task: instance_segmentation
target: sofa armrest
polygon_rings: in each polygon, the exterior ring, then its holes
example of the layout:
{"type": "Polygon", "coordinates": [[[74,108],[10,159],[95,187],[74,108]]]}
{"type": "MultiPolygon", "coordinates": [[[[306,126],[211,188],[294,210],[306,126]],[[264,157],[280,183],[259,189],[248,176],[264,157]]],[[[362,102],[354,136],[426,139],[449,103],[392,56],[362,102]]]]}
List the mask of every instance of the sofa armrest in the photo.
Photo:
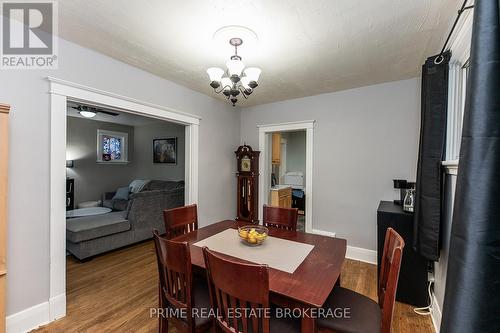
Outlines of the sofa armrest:
{"type": "Polygon", "coordinates": [[[116,191],[114,192],[104,192],[102,197],[102,201],[106,200],[110,200],[115,196],[116,192],[116,191]]]}

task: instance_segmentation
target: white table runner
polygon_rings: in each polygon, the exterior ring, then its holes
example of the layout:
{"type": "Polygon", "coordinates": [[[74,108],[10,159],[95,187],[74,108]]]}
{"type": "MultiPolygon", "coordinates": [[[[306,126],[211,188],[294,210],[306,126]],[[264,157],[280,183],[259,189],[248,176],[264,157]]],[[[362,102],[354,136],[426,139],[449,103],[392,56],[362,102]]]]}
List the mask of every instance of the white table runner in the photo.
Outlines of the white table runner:
{"type": "Polygon", "coordinates": [[[195,243],[194,245],[200,247],[206,246],[210,249],[221,253],[259,264],[266,264],[273,268],[290,273],[293,273],[296,269],[303,261],[314,247],[313,245],[296,242],[269,236],[262,245],[251,247],[242,243],[239,237],[237,229],[228,229],[195,243]]]}

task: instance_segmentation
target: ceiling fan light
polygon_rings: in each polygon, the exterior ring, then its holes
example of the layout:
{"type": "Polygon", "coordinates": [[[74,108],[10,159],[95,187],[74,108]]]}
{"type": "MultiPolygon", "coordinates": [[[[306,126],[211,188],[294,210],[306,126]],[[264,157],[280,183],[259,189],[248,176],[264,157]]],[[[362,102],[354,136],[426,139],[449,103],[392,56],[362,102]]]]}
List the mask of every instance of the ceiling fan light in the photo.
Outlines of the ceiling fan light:
{"type": "Polygon", "coordinates": [[[257,67],[248,67],[250,68],[246,68],[244,72],[249,81],[250,82],[255,81],[256,83],[259,79],[261,73],[261,69],[257,67]]]}
{"type": "Polygon", "coordinates": [[[220,68],[216,67],[211,67],[207,69],[207,73],[211,82],[220,82],[222,77],[224,73],[224,70],[220,68]]]}
{"type": "Polygon", "coordinates": [[[232,76],[237,75],[235,76],[240,76],[245,66],[243,62],[240,60],[236,59],[232,59],[227,62],[226,65],[228,69],[229,75],[232,76]]]}
{"type": "Polygon", "coordinates": [[[96,113],[91,111],[79,111],[80,115],[86,118],[92,118],[96,116],[96,113]]]}

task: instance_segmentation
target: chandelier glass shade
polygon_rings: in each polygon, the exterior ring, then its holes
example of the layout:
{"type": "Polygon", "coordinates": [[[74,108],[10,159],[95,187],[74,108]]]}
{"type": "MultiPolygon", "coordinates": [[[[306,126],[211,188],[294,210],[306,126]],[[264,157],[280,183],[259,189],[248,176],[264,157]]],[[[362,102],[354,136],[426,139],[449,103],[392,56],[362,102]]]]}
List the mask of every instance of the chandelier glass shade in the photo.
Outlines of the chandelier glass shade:
{"type": "Polygon", "coordinates": [[[237,52],[237,48],[244,42],[239,38],[231,38],[229,42],[231,45],[235,47],[235,53],[226,64],[226,71],[218,67],[211,67],[207,69],[207,73],[211,82],[210,85],[216,93],[223,93],[232,103],[234,107],[238,100],[240,94],[246,99],[258,85],[258,81],[261,73],[261,69],[254,67],[249,67],[245,69],[245,65],[242,61],[242,59],[237,52]]]}

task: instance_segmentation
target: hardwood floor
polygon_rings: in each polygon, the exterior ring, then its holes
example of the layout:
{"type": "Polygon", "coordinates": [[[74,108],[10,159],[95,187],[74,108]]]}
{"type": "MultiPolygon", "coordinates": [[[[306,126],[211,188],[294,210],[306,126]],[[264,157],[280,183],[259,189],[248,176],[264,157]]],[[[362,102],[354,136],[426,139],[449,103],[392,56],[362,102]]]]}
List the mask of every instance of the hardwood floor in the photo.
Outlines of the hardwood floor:
{"type": "MultiPolygon", "coordinates": [[[[150,318],[149,314],[150,308],[157,306],[157,269],[153,241],[148,241],[97,257],[87,263],[80,263],[72,257],[67,258],[67,316],[57,321],[35,330],[35,332],[157,332],[157,318],[150,318]]],[[[376,266],[353,260],[346,260],[342,272],[342,286],[355,290],[376,300],[376,266]]],[[[397,303],[394,314],[393,332],[408,333],[418,332],[427,333],[434,332],[430,317],[416,315],[408,304],[397,303]]],[[[170,332],[177,332],[171,328],[170,332]]]]}

